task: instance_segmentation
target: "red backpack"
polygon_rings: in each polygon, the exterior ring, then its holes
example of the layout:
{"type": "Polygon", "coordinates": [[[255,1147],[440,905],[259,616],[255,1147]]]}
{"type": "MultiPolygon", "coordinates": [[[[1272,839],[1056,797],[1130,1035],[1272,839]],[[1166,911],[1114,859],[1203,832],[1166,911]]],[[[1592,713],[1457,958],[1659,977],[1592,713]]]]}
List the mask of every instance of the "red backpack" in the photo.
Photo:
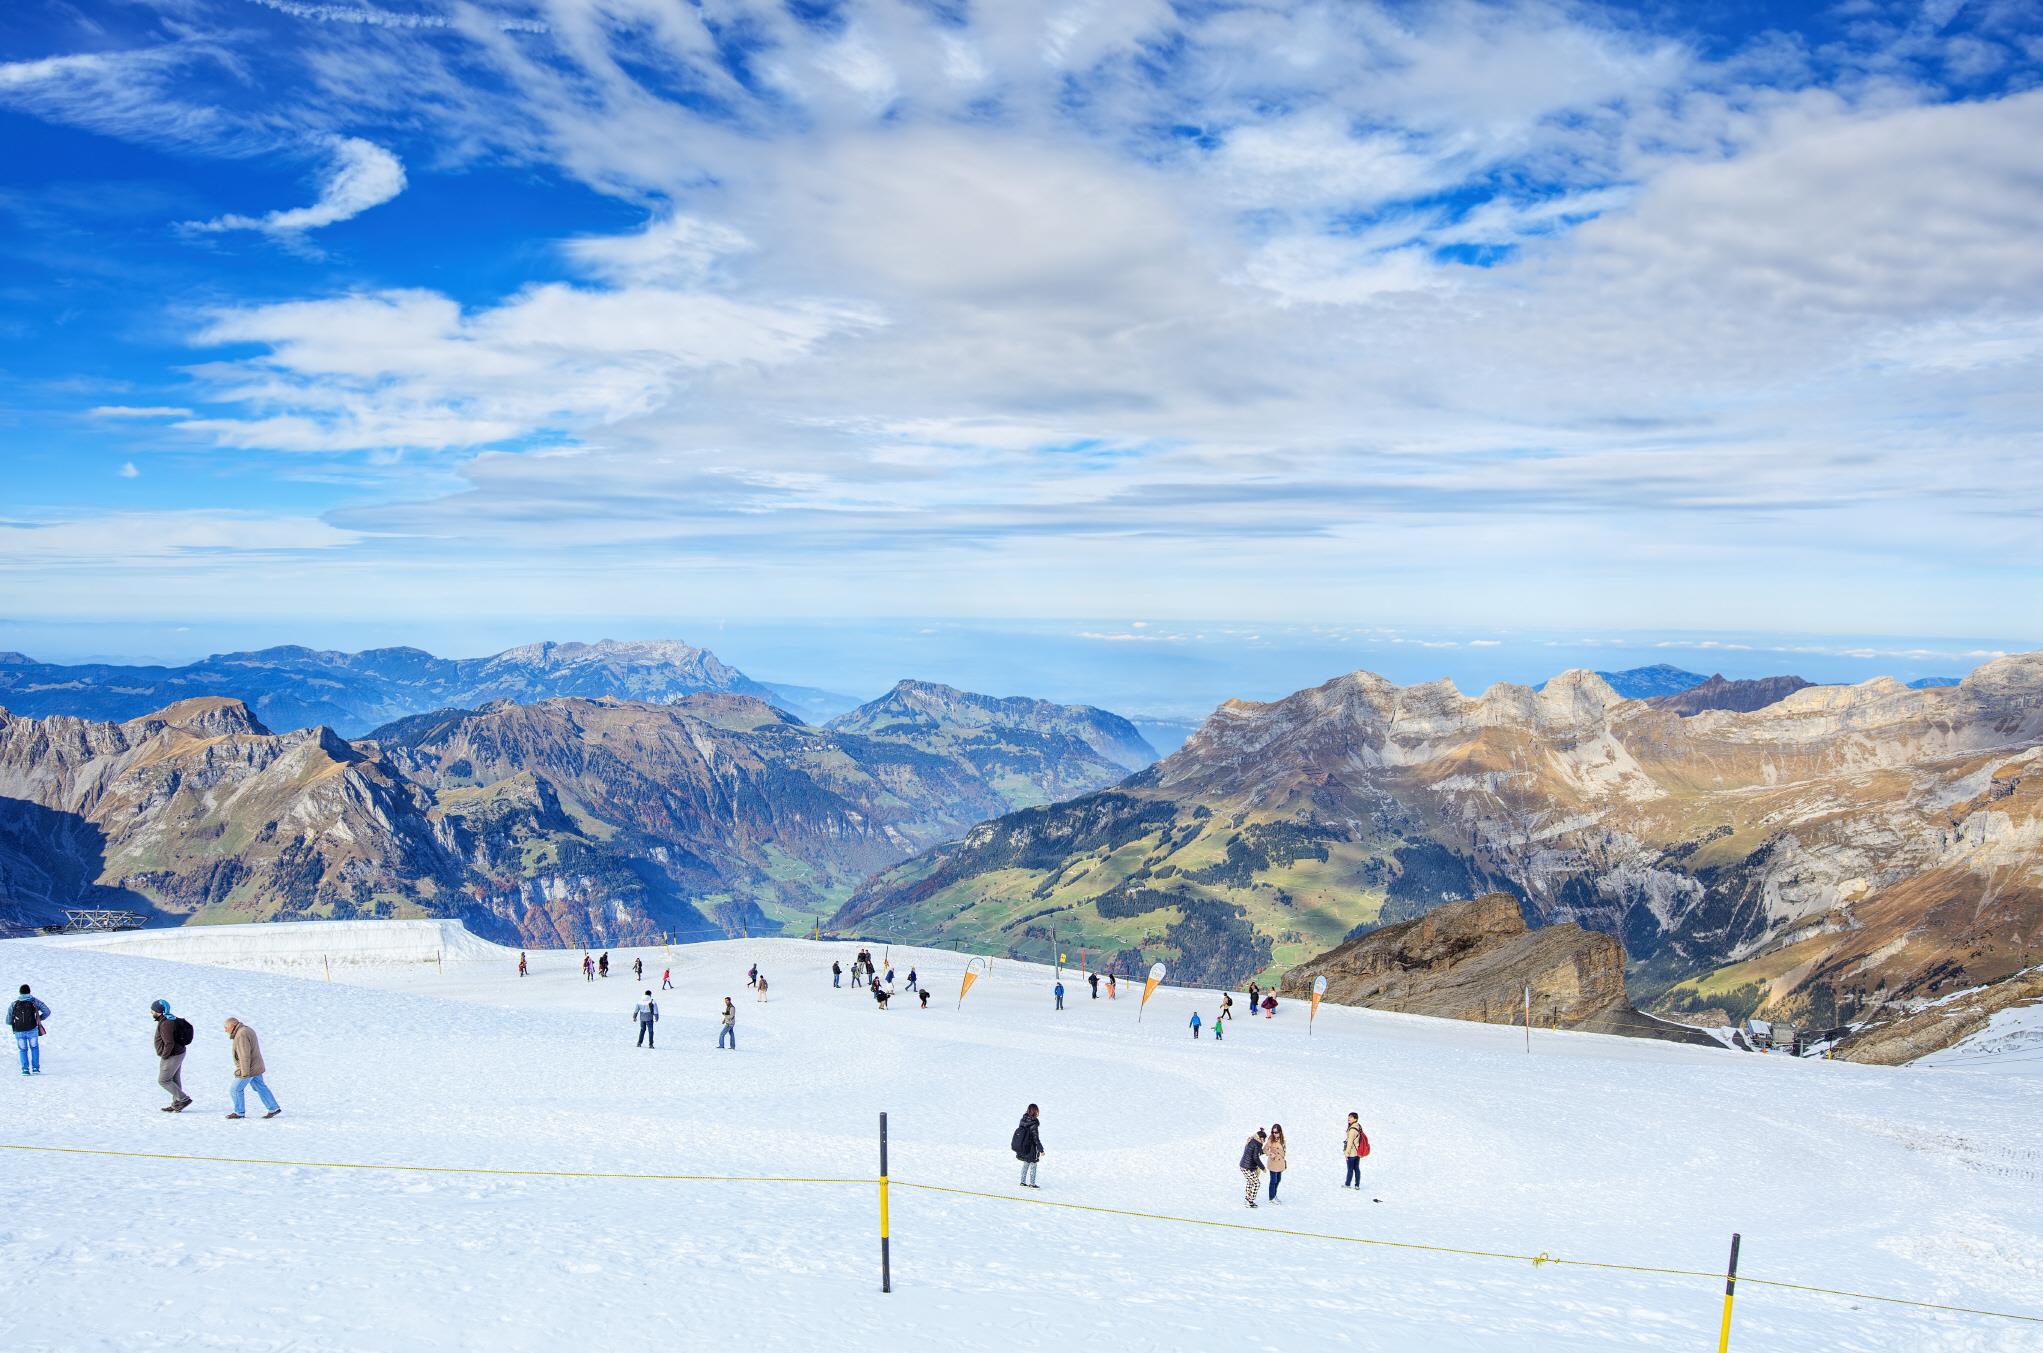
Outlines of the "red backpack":
{"type": "Polygon", "coordinates": [[[1357,1129],[1358,1144],[1357,1159],[1370,1156],[1371,1149],[1369,1140],[1365,1131],[1358,1124],[1357,1129]]]}

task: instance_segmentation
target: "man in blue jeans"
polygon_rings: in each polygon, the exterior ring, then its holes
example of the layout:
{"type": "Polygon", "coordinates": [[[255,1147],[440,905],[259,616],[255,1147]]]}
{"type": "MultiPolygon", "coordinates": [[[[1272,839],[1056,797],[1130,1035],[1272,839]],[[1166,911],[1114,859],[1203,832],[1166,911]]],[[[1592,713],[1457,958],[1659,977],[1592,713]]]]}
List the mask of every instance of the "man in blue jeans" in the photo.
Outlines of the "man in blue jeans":
{"type": "Polygon", "coordinates": [[[25,1076],[40,1073],[39,1038],[41,1021],[49,1017],[50,1009],[46,1004],[33,996],[29,985],[25,983],[20,986],[18,999],[9,1007],[8,1026],[15,1036],[20,1060],[21,1073],[25,1076]]]}
{"type": "Polygon", "coordinates": [[[732,999],[727,995],[721,1018],[721,1028],[718,1045],[720,1050],[726,1046],[726,1039],[730,1049],[735,1051],[735,1008],[732,999]]]}
{"type": "Polygon", "coordinates": [[[235,1074],[232,1090],[233,1111],[226,1116],[230,1119],[245,1119],[245,1091],[252,1085],[266,1109],[265,1118],[273,1118],[282,1112],[263,1078],[266,1068],[255,1032],[252,1028],[231,1017],[225,1020],[224,1029],[231,1041],[235,1074]]]}

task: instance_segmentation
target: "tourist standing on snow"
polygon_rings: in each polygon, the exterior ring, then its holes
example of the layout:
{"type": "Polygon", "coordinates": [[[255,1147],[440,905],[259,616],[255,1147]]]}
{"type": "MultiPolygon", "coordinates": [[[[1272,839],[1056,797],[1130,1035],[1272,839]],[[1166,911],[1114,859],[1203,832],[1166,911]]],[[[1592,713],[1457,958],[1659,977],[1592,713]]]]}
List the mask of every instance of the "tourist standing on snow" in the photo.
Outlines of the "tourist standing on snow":
{"type": "Polygon", "coordinates": [[[591,982],[595,981],[593,959],[585,953],[583,965],[585,976],[585,980],[591,982]]]}
{"type": "Polygon", "coordinates": [[[188,1021],[173,1016],[168,1001],[159,999],[150,1006],[154,1022],[154,1047],[159,1060],[159,1085],[171,1096],[171,1103],[163,1108],[164,1112],[180,1112],[195,1101],[185,1093],[181,1083],[181,1070],[188,1047],[195,1037],[195,1031],[188,1021]]]}
{"type": "Polygon", "coordinates": [[[832,968],[833,988],[841,988],[842,964],[837,961],[833,961],[832,968]]]}
{"type": "Polygon", "coordinates": [[[527,954],[521,950],[518,966],[518,975],[522,978],[528,975],[528,963],[527,954]]]}
{"type": "Polygon", "coordinates": [[[1343,1187],[1360,1190],[1360,1160],[1366,1145],[1366,1138],[1361,1127],[1358,1114],[1352,1111],[1348,1116],[1344,1134],[1344,1145],[1343,1150],[1346,1162],[1346,1174],[1343,1187]]]}
{"type": "Polygon", "coordinates": [[[655,1025],[659,1017],[658,1007],[650,990],[645,990],[645,1000],[634,1008],[633,1015],[638,1025],[638,1041],[636,1046],[643,1046],[649,1049],[654,1047],[655,1025]]]}
{"type": "Polygon", "coordinates": [[[1116,999],[1116,976],[1110,972],[1107,979],[1107,985],[1108,999],[1111,1001],[1116,999]]]}
{"type": "Polygon", "coordinates": [[[600,957],[598,961],[598,975],[606,979],[609,974],[610,960],[606,950],[600,957]]]}
{"type": "Polygon", "coordinates": [[[1044,1153],[1040,1132],[1039,1107],[1032,1102],[1027,1107],[1011,1140],[1011,1147],[1022,1166],[1020,1183],[1022,1187],[1038,1188],[1037,1177],[1038,1164],[1044,1153]]]}
{"type": "Polygon", "coordinates": [[[643,971],[643,967],[642,958],[635,957],[633,967],[635,981],[642,981],[643,971]]]}
{"type": "Polygon", "coordinates": [[[1285,1138],[1280,1124],[1273,1124],[1269,1131],[1266,1162],[1269,1173],[1268,1198],[1271,1203],[1278,1202],[1278,1191],[1282,1176],[1287,1164],[1287,1155],[1285,1138]]]}
{"type": "Polygon", "coordinates": [[[1256,1208],[1261,1175],[1264,1165],[1263,1144],[1267,1134],[1261,1129],[1257,1129],[1247,1140],[1239,1162],[1239,1167],[1244,1178],[1246,1206],[1250,1208],[1256,1208]]]}
{"type": "Polygon", "coordinates": [[[1278,1004],[1274,995],[1266,995],[1263,1000],[1263,1007],[1266,1019],[1273,1019],[1278,1004]]]}
{"type": "Polygon", "coordinates": [[[930,998],[931,993],[928,988],[924,987],[917,992],[920,1002],[920,1008],[926,1009],[930,998]]]}
{"type": "Polygon", "coordinates": [[[1218,1017],[1211,1026],[1214,1034],[1216,1042],[1224,1041],[1224,1025],[1218,1017]]]}
{"type": "Polygon", "coordinates": [[[1100,978],[1097,973],[1093,973],[1087,978],[1091,991],[1091,999],[1097,1000],[1099,996],[1099,988],[1100,978]]]}
{"type": "Polygon", "coordinates": [[[764,975],[759,975],[755,981],[756,996],[755,1000],[762,1003],[768,1001],[768,983],[764,975]]]}
{"type": "Polygon", "coordinates": [[[50,1016],[50,1008],[40,999],[33,997],[29,983],[20,985],[18,998],[10,1006],[8,1024],[15,1036],[23,1075],[40,1074],[39,1041],[43,1021],[50,1016]]]}
{"type": "Polygon", "coordinates": [[[1191,1015],[1189,1022],[1192,1036],[1195,1040],[1199,1037],[1201,1025],[1201,1018],[1195,1010],[1191,1015]]]}
{"type": "Polygon", "coordinates": [[[1260,988],[1253,980],[1249,985],[1247,990],[1248,1000],[1248,1006],[1252,1018],[1259,1008],[1260,996],[1260,988]]]}
{"type": "Polygon", "coordinates": [[[671,969],[663,969],[662,984],[662,990],[668,990],[672,989],[671,976],[671,969]]]}
{"type": "Polygon", "coordinates": [[[273,1118],[282,1111],[264,1079],[266,1067],[255,1031],[235,1018],[229,1017],[224,1024],[224,1029],[231,1041],[234,1064],[234,1080],[232,1088],[233,1111],[226,1116],[231,1119],[245,1118],[245,1091],[252,1085],[266,1109],[265,1118],[273,1118]]]}
{"type": "Polygon", "coordinates": [[[721,1051],[727,1044],[730,1049],[735,1051],[735,1007],[732,999],[727,995],[721,1017],[721,1027],[718,1046],[721,1051]]]}
{"type": "Polygon", "coordinates": [[[1065,988],[1060,980],[1054,987],[1055,1009],[1060,1011],[1064,1009],[1065,988]]]}
{"type": "Polygon", "coordinates": [[[1220,1021],[1232,1018],[1232,1009],[1233,1005],[1231,993],[1224,993],[1219,1013],[1216,1019],[1216,1029],[1220,1021]]]}

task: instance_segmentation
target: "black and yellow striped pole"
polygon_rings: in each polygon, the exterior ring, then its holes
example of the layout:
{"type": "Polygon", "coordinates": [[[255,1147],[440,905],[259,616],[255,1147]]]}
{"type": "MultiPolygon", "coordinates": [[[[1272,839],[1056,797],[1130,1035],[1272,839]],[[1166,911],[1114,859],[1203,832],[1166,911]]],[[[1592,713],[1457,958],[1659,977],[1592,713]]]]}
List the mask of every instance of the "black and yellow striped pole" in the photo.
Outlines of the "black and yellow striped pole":
{"type": "Polygon", "coordinates": [[[879,1189],[880,1225],[880,1248],[882,1267],[882,1293],[891,1293],[889,1221],[889,1184],[887,1116],[883,1111],[880,1115],[880,1166],[879,1189]]]}
{"type": "MultiPolygon", "coordinates": [[[[1728,1266],[1719,1345],[1719,1353],[1728,1353],[1734,1297],[1741,1236],[1735,1232],[1732,1239],[1728,1266]]],[[[884,1197],[884,1181],[882,1187],[884,1197]]]]}

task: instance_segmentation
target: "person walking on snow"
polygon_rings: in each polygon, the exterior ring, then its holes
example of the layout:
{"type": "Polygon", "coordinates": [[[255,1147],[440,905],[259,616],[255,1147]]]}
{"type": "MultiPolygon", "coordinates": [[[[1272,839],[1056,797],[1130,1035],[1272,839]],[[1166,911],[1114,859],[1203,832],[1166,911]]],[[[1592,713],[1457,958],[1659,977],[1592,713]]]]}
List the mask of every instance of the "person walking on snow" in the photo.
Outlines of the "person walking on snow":
{"type": "Polygon", "coordinates": [[[1064,1009],[1064,1003],[1065,989],[1060,980],[1054,986],[1055,1009],[1060,1011],[1064,1009]]]}
{"type": "Polygon", "coordinates": [[[1107,979],[1107,985],[1108,999],[1111,1001],[1116,999],[1116,976],[1110,972],[1107,979]]]}
{"type": "Polygon", "coordinates": [[[522,978],[528,975],[528,963],[527,954],[521,950],[518,967],[518,975],[522,978]]]}
{"type": "Polygon", "coordinates": [[[230,1017],[225,1020],[224,1029],[231,1040],[235,1077],[232,1088],[233,1111],[225,1116],[232,1120],[245,1118],[245,1091],[252,1085],[266,1109],[265,1118],[273,1118],[282,1112],[264,1079],[266,1069],[255,1030],[235,1018],[230,1017]]]}
{"type": "Polygon", "coordinates": [[[1190,1027],[1192,1036],[1195,1040],[1199,1037],[1201,1025],[1201,1018],[1195,1010],[1191,1015],[1190,1020],[1190,1027]]]}
{"type": "Polygon", "coordinates": [[[606,951],[599,957],[597,968],[599,977],[608,979],[610,963],[608,952],[606,951]]]}
{"type": "Polygon", "coordinates": [[[39,1039],[42,1031],[42,1021],[50,1017],[50,1007],[32,994],[29,983],[20,985],[18,998],[10,1005],[8,1023],[16,1039],[21,1071],[24,1076],[40,1073],[39,1039]]]}
{"type": "Polygon", "coordinates": [[[1231,1019],[1233,1003],[1230,993],[1223,993],[1223,998],[1218,1016],[1216,1018],[1216,1030],[1220,1021],[1231,1019]]]}
{"type": "Polygon", "coordinates": [[[1343,1187],[1360,1190],[1360,1159],[1368,1150],[1367,1140],[1359,1121],[1358,1113],[1352,1112],[1348,1115],[1345,1128],[1343,1151],[1346,1163],[1346,1174],[1343,1187]]]}
{"type": "Polygon", "coordinates": [[[654,1047],[655,1025],[659,1017],[658,1007],[650,990],[645,990],[645,1000],[634,1008],[633,1015],[638,1025],[638,1040],[636,1046],[643,1046],[649,1049],[654,1047]]]}
{"type": "Polygon", "coordinates": [[[1037,1188],[1037,1168],[1044,1151],[1040,1135],[1039,1108],[1032,1102],[1027,1107],[1011,1140],[1011,1148],[1022,1165],[1020,1184],[1024,1187],[1037,1188]]]}
{"type": "Polygon", "coordinates": [[[730,1049],[735,1051],[735,1007],[732,999],[727,995],[721,1017],[721,1027],[718,1046],[720,1050],[724,1048],[727,1042],[730,1049]]]}
{"type": "Polygon", "coordinates": [[[1099,989],[1100,977],[1096,972],[1088,976],[1088,981],[1091,991],[1091,999],[1097,1000],[1099,996],[1099,989]]]}
{"type": "Polygon", "coordinates": [[[748,987],[756,987],[758,978],[758,968],[755,962],[748,971],[748,987]]]}
{"type": "Polygon", "coordinates": [[[591,982],[595,981],[593,959],[585,953],[583,964],[585,976],[585,980],[591,982]]]}
{"type": "Polygon", "coordinates": [[[1261,1175],[1264,1164],[1263,1144],[1267,1134],[1261,1129],[1257,1129],[1247,1140],[1238,1165],[1244,1178],[1246,1207],[1256,1208],[1261,1175]]]}
{"type": "Polygon", "coordinates": [[[841,962],[833,961],[832,968],[833,988],[841,988],[842,967],[841,962]]]}
{"type": "Polygon", "coordinates": [[[1215,1042],[1224,1041],[1224,1025],[1218,1017],[1211,1026],[1215,1037],[1215,1042]]]}
{"type": "Polygon", "coordinates": [[[1264,995],[1263,1002],[1263,1008],[1266,1019],[1273,1019],[1278,1003],[1274,995],[1264,995]]]}
{"type": "Polygon", "coordinates": [[[920,1008],[926,1009],[930,998],[931,993],[928,988],[924,987],[917,992],[920,1002],[920,1008]]]}
{"type": "Polygon", "coordinates": [[[1249,985],[1247,990],[1248,1000],[1248,1006],[1252,1018],[1259,1008],[1260,992],[1259,986],[1253,980],[1249,985]]]}
{"type": "Polygon", "coordinates": [[[1278,1191],[1282,1176],[1287,1164],[1287,1155],[1285,1138],[1280,1124],[1273,1124],[1269,1131],[1266,1160],[1269,1173],[1268,1200],[1273,1204],[1278,1201],[1278,1191]]]}
{"type": "Polygon", "coordinates": [[[662,990],[668,990],[672,989],[671,974],[671,969],[663,969],[662,982],[662,990]]]}
{"type": "Polygon", "coordinates": [[[755,986],[756,992],[755,1001],[762,1003],[768,1001],[768,983],[766,978],[762,975],[756,978],[755,986]]]}
{"type": "Polygon", "coordinates": [[[643,967],[642,958],[635,957],[633,967],[635,981],[642,981],[643,971],[643,967]]]}
{"type": "Polygon", "coordinates": [[[195,1031],[188,1021],[173,1016],[168,1001],[159,999],[150,1006],[154,1022],[154,1047],[159,1060],[158,1084],[171,1096],[171,1103],[161,1110],[172,1113],[181,1112],[195,1101],[185,1093],[181,1083],[181,1070],[188,1047],[195,1037],[195,1031]]]}
{"type": "Polygon", "coordinates": [[[915,969],[911,968],[906,981],[906,990],[913,994],[918,991],[918,976],[915,969]]]}

